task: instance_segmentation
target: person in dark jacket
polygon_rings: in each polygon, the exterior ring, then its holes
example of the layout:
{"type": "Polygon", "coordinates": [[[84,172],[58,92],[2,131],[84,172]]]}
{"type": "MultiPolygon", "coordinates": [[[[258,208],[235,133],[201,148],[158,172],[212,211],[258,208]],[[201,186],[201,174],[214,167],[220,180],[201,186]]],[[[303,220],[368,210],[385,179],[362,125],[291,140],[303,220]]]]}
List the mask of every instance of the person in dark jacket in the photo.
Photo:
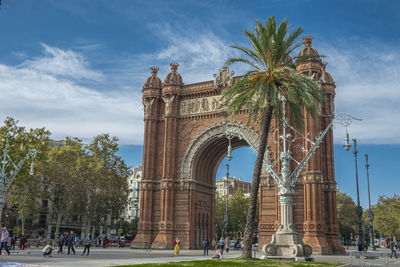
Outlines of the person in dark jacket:
{"type": "Polygon", "coordinates": [[[15,246],[17,238],[15,234],[14,233],[11,239],[11,244],[10,249],[15,250],[15,246]]]}
{"type": "Polygon", "coordinates": [[[395,258],[397,258],[396,248],[397,250],[396,245],[394,242],[391,242],[391,246],[390,244],[391,249],[391,253],[390,258],[392,258],[394,252],[395,258]]]}
{"type": "Polygon", "coordinates": [[[91,243],[93,239],[91,234],[90,234],[86,236],[83,242],[84,244],[84,250],[82,254],[81,255],[82,257],[85,253],[87,249],[87,256],[89,255],[89,251],[91,243]]]}
{"type": "Polygon", "coordinates": [[[20,249],[23,250],[25,249],[25,245],[27,242],[27,238],[25,234],[23,232],[22,235],[20,238],[20,249]]]}
{"type": "Polygon", "coordinates": [[[74,243],[75,241],[75,235],[73,231],[71,231],[68,239],[68,254],[69,256],[71,249],[74,254],[75,255],[74,243]]]}
{"type": "Polygon", "coordinates": [[[63,248],[65,240],[64,241],[64,236],[65,235],[61,234],[58,240],[59,249],[57,253],[58,255],[59,253],[63,254],[63,248]]]}
{"type": "Polygon", "coordinates": [[[208,252],[210,244],[209,240],[206,238],[203,242],[204,250],[204,254],[202,255],[208,255],[208,252]]]}

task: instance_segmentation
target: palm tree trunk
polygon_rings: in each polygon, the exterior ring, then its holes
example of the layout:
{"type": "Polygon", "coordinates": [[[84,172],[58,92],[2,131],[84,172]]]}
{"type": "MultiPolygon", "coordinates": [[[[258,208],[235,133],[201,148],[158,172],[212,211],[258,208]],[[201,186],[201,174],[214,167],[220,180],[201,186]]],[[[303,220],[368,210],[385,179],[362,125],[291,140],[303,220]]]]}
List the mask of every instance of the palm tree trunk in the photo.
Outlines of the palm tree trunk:
{"type": "Polygon", "coordinates": [[[258,152],[253,173],[251,188],[250,197],[250,204],[247,216],[246,226],[243,240],[244,246],[241,257],[246,258],[252,258],[252,250],[253,236],[256,225],[255,224],[255,218],[257,210],[257,203],[261,172],[263,164],[264,156],[266,149],[268,137],[269,130],[272,118],[272,113],[273,109],[271,105],[268,105],[265,110],[262,120],[262,129],[259,147],[258,148],[258,152]]]}

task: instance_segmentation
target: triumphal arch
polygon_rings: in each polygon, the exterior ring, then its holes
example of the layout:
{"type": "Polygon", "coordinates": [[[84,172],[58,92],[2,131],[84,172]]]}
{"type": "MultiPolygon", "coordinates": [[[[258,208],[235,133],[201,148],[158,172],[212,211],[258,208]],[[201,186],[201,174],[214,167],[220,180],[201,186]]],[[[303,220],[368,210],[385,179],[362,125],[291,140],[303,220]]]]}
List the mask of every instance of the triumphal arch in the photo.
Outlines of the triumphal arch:
{"type": "MultiPolygon", "coordinates": [[[[145,124],[143,162],[143,177],[140,188],[140,215],[137,235],[131,246],[137,247],[172,248],[176,237],[180,239],[183,248],[199,248],[206,237],[210,240],[215,237],[215,184],[217,168],[227,152],[228,140],[220,136],[228,129],[233,129],[241,132],[246,138],[232,138],[233,149],[245,146],[258,146],[260,131],[258,123],[252,122],[250,126],[246,127],[247,114],[245,110],[233,118],[227,116],[221,98],[221,92],[235,82],[236,77],[225,66],[215,75],[213,80],[192,84],[184,84],[181,76],[178,72],[178,64],[172,63],[170,72],[165,78],[163,83],[157,75],[158,67],[151,67],[151,75],[146,81],[143,87],[144,118],[145,124]]],[[[294,227],[303,238],[304,243],[312,246],[314,253],[328,254],[344,252],[339,242],[336,206],[336,186],[334,170],[333,132],[329,132],[321,146],[307,165],[295,187],[294,227]]],[[[308,133],[310,139],[314,138],[332,121],[334,114],[335,83],[322,60],[314,58],[296,65],[296,69],[299,73],[312,77],[319,82],[326,96],[321,106],[321,115],[316,121],[312,120],[308,114],[304,115],[305,124],[301,131],[308,133]]],[[[280,211],[276,185],[264,169],[262,176],[260,191],[259,246],[271,242],[271,236],[279,229],[280,211]]],[[[306,55],[319,55],[311,45],[312,37],[304,37],[305,46],[299,54],[306,55]]],[[[268,149],[274,156],[278,151],[271,136],[268,149]]],[[[272,130],[278,126],[274,121],[271,126],[272,130]]]]}

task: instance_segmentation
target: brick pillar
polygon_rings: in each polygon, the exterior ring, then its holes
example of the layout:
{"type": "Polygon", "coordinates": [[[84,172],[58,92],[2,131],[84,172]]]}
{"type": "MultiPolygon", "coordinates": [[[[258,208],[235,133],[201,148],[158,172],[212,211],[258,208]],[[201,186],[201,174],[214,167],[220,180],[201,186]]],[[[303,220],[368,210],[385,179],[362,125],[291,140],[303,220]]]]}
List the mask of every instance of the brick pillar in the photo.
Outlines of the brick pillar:
{"type": "Polygon", "coordinates": [[[171,73],[167,75],[162,90],[162,98],[164,102],[164,123],[163,152],[162,179],[160,188],[161,192],[160,211],[161,215],[160,222],[160,230],[153,243],[153,247],[162,248],[173,248],[175,239],[174,230],[175,193],[177,182],[177,164],[176,160],[177,156],[177,141],[179,121],[179,95],[183,84],[181,76],[177,72],[178,64],[174,63],[175,64],[170,64],[171,68],[171,73]]]}
{"type": "MultiPolygon", "coordinates": [[[[322,152],[319,148],[312,157],[306,167],[306,169],[303,173],[304,193],[304,199],[305,215],[303,228],[304,232],[303,243],[312,246],[313,253],[320,254],[331,254],[332,250],[327,241],[325,234],[324,235],[326,224],[323,215],[324,205],[323,188],[325,176],[324,178],[321,171],[322,152]]],[[[309,138],[313,141],[321,130],[321,124],[319,119],[313,120],[309,114],[306,114],[305,127],[305,131],[310,134],[309,138]]],[[[312,145],[305,141],[305,145],[309,151],[312,145]]]]}
{"type": "Polygon", "coordinates": [[[159,120],[158,116],[160,107],[161,89],[161,80],[157,77],[158,67],[153,67],[151,68],[152,75],[146,81],[143,87],[144,122],[144,141],[142,177],[140,188],[140,209],[138,227],[138,232],[132,245],[132,247],[148,247],[152,244],[153,218],[152,214],[153,206],[153,192],[157,178],[157,137],[159,129],[159,120]]]}
{"type": "MultiPolygon", "coordinates": [[[[324,187],[324,192],[326,200],[326,225],[325,234],[328,242],[334,254],[344,254],[345,252],[344,248],[343,248],[339,239],[339,232],[337,219],[336,198],[336,187],[334,163],[334,148],[333,131],[331,128],[326,136],[322,147],[323,151],[323,162],[325,163],[323,176],[326,180],[324,187]]],[[[322,76],[321,78],[323,90],[325,97],[322,109],[322,114],[321,123],[325,129],[334,118],[334,112],[335,84],[332,78],[328,72],[326,72],[326,67],[327,63],[322,64],[322,76]]]]}

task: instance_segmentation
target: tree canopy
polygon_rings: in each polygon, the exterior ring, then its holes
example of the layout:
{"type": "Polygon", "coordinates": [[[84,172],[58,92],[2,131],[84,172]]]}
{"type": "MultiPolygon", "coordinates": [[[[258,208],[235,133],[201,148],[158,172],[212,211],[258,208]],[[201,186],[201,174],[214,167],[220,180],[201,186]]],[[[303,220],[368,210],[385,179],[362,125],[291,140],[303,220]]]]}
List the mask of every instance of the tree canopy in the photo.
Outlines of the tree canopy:
{"type": "Polygon", "coordinates": [[[390,238],[396,237],[398,239],[400,236],[400,196],[396,194],[392,197],[382,196],[379,197],[378,202],[373,208],[374,218],[374,225],[376,232],[390,238]]]}

